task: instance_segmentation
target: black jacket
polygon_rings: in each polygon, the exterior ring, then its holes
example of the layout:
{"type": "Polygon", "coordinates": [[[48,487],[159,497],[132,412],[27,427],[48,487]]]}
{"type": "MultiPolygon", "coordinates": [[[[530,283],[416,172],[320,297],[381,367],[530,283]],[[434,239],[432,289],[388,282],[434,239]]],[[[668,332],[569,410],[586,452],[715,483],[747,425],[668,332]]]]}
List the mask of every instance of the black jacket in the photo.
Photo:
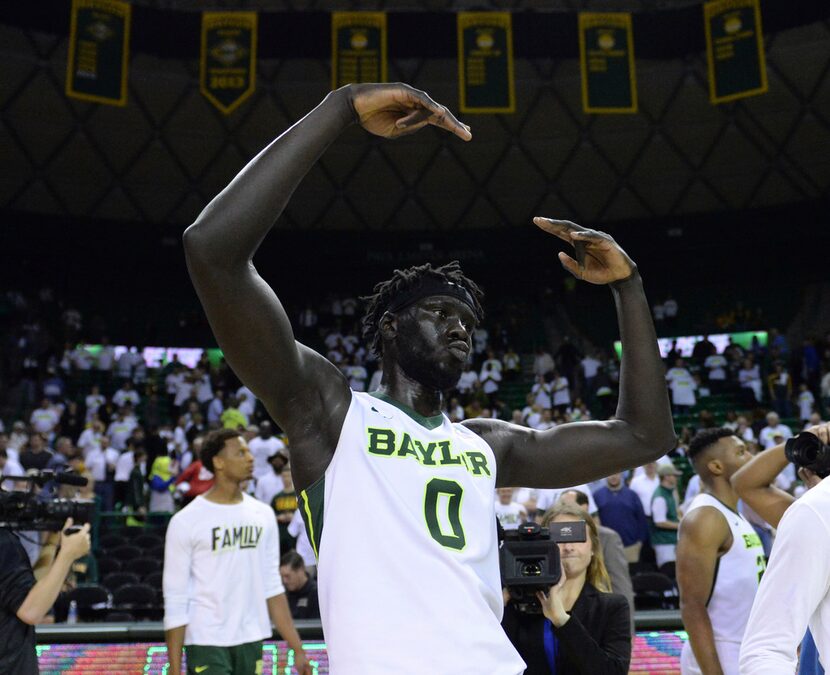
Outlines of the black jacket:
{"type": "MultiPolygon", "coordinates": [[[[628,602],[622,595],[601,592],[586,582],[570,614],[570,619],[561,628],[553,628],[559,643],[556,675],[624,675],[628,673],[631,655],[631,638],[628,602]]],[[[551,671],[548,664],[544,648],[544,616],[521,614],[511,604],[506,607],[502,624],[508,636],[527,664],[525,675],[550,675],[551,671]]]]}

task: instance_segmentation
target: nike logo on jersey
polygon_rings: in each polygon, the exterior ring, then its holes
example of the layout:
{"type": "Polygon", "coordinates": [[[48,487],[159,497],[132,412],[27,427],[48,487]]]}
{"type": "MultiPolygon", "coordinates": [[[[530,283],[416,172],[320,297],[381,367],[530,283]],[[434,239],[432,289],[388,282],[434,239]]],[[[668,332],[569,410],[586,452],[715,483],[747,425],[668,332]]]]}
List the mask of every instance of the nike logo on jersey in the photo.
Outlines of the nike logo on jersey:
{"type": "Polygon", "coordinates": [[[367,427],[367,452],[372,455],[382,457],[410,458],[425,466],[464,466],[472,476],[491,476],[487,455],[477,450],[454,451],[451,440],[425,442],[413,437],[408,433],[404,433],[399,436],[392,429],[367,427]]]}
{"type": "Polygon", "coordinates": [[[394,416],[389,415],[385,415],[385,414],[381,412],[373,406],[372,405],[371,410],[372,411],[379,414],[386,419],[393,419],[394,416]]]}

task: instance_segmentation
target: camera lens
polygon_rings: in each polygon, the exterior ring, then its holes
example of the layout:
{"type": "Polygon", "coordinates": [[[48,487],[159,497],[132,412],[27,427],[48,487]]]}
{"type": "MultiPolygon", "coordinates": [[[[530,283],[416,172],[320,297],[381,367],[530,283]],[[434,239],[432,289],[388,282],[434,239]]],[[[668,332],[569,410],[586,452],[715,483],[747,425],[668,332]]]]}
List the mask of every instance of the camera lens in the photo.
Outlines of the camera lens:
{"type": "Polygon", "coordinates": [[[788,460],[801,467],[808,467],[815,462],[822,448],[822,444],[818,437],[810,433],[802,433],[786,441],[785,447],[785,454],[788,460]]]}
{"type": "Polygon", "coordinates": [[[524,563],[521,568],[521,576],[530,577],[540,576],[542,572],[540,564],[536,562],[531,562],[529,563],[524,563]]]}

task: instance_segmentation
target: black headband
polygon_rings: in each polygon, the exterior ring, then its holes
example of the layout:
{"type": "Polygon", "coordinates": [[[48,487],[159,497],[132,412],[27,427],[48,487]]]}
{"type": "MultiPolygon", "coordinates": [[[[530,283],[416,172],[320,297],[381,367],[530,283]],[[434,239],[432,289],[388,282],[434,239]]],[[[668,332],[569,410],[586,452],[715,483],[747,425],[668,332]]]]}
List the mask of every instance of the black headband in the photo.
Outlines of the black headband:
{"type": "Polygon", "coordinates": [[[392,300],[388,306],[386,311],[396,312],[425,297],[434,296],[448,296],[456,298],[469,306],[478,320],[479,316],[472,294],[459,284],[432,277],[423,277],[415,287],[402,292],[392,300]]]}

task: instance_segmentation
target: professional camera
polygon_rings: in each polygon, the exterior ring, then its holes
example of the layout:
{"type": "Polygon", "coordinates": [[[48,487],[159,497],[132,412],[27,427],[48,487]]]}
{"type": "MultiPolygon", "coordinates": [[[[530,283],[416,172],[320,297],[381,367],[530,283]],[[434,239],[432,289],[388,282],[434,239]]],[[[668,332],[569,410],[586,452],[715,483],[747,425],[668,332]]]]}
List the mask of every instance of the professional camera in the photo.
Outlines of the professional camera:
{"type": "Polygon", "coordinates": [[[800,468],[802,467],[810,470],[823,479],[830,474],[830,446],[823,444],[817,436],[808,432],[802,432],[787,440],[785,444],[785,454],[788,460],[800,468]]]}
{"type": "Polygon", "coordinates": [[[67,518],[72,518],[75,523],[91,522],[94,512],[94,502],[90,500],[55,499],[44,501],[34,492],[35,486],[43,486],[51,482],[65,485],[86,486],[87,479],[70,472],[55,473],[50,471],[42,471],[33,475],[25,476],[0,477],[0,483],[8,479],[18,482],[29,482],[29,491],[10,491],[0,490],[0,527],[16,530],[58,531],[62,528],[67,518]]]}
{"type": "Polygon", "coordinates": [[[531,522],[522,523],[516,530],[505,531],[503,540],[500,547],[500,564],[502,580],[502,586],[507,588],[512,602],[520,612],[538,614],[542,611],[536,595],[537,591],[547,592],[550,587],[558,583],[561,577],[561,566],[558,543],[586,541],[586,525],[584,521],[551,523],[548,529],[531,522]]]}

